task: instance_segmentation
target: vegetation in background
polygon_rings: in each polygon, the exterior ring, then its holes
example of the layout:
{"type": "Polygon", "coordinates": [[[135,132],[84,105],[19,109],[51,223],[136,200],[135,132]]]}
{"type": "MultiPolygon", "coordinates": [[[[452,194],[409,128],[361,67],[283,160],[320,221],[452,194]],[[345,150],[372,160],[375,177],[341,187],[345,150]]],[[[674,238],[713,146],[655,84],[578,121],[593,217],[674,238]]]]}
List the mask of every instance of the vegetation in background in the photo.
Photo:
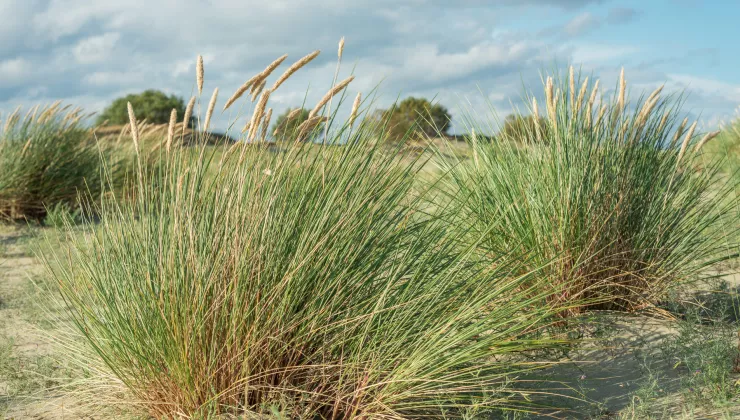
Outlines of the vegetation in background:
{"type": "Polygon", "coordinates": [[[721,132],[715,141],[709,143],[706,147],[706,152],[709,158],[716,160],[718,159],[722,161],[722,169],[725,174],[737,178],[740,173],[740,113],[734,119],[723,124],[721,132]]]}
{"type": "Polygon", "coordinates": [[[114,100],[97,118],[97,124],[102,124],[105,122],[110,125],[123,125],[128,123],[128,118],[127,103],[131,103],[136,108],[140,121],[146,120],[149,124],[166,124],[169,122],[172,109],[175,109],[179,115],[183,115],[185,110],[185,104],[183,99],[174,95],[168,95],[158,90],[150,89],[138,94],[131,94],[114,100]]]}
{"type": "Polygon", "coordinates": [[[386,139],[393,142],[398,142],[407,138],[414,140],[448,134],[452,117],[447,108],[438,103],[434,104],[423,98],[408,97],[387,110],[378,110],[370,116],[373,121],[387,121],[387,129],[383,134],[386,139]]]}
{"type": "MultiPolygon", "coordinates": [[[[546,120],[542,117],[538,117],[536,122],[534,115],[527,115],[511,114],[505,118],[503,126],[501,129],[500,138],[507,141],[514,141],[526,144],[531,142],[530,134],[535,132],[537,125],[544,126],[546,120]]],[[[538,139],[541,141],[545,141],[548,139],[538,139]]]]}
{"type": "Polygon", "coordinates": [[[614,101],[597,103],[598,90],[589,86],[588,81],[575,80],[571,69],[571,78],[556,90],[552,78],[547,79],[545,108],[540,110],[533,99],[531,112],[538,122],[540,113],[548,116],[543,123],[527,127],[527,148],[516,145],[517,141],[481,142],[472,136],[473,159],[465,163],[447,165],[451,173],[449,194],[459,205],[458,215],[464,220],[478,221],[477,232],[487,235],[482,248],[495,256],[507,252],[516,253],[535,267],[547,266],[544,273],[550,284],[565,288],[551,294],[551,302],[590,301],[592,308],[637,310],[649,307],[663,296],[668,289],[699,274],[702,270],[733,253],[726,247],[735,223],[730,223],[726,198],[732,189],[718,177],[717,164],[708,164],[700,171],[694,170],[703,146],[716,132],[699,139],[695,134],[696,123],[679,122],[679,100],[661,98],[659,89],[638,101],[632,113],[626,105],[626,85],[622,76],[614,101]]]}
{"type": "MultiPolygon", "coordinates": [[[[309,119],[310,110],[303,108],[290,108],[278,116],[272,129],[274,134],[274,138],[278,141],[288,141],[295,138],[298,133],[298,128],[309,119]]],[[[310,134],[306,136],[305,141],[312,141],[316,139],[320,133],[320,130],[313,130],[310,134]]]]}
{"type": "Polygon", "coordinates": [[[7,117],[0,139],[0,219],[9,220],[27,219],[41,221],[46,215],[47,207],[64,206],[72,210],[79,208],[78,194],[88,194],[93,197],[98,196],[102,190],[102,176],[104,165],[99,149],[90,130],[83,126],[85,115],[78,109],[69,111],[57,102],[49,107],[31,109],[21,121],[19,110],[7,117]]]}

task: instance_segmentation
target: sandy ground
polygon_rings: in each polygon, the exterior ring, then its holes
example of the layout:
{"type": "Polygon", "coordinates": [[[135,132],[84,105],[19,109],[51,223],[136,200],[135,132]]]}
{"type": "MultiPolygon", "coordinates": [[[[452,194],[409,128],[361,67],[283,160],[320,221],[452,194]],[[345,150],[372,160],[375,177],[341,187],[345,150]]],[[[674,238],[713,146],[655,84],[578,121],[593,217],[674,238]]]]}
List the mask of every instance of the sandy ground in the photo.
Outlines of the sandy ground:
{"type": "Polygon", "coordinates": [[[55,376],[62,373],[62,367],[53,357],[54,347],[47,338],[52,325],[46,322],[44,311],[39,305],[43,293],[39,289],[44,270],[41,264],[27,249],[28,229],[0,227],[0,349],[6,349],[6,369],[0,369],[0,418],[13,419],[70,419],[91,418],[72,409],[72,402],[53,390],[57,383],[55,376]]]}
{"type": "MultiPolygon", "coordinates": [[[[655,388],[656,397],[652,400],[649,407],[655,418],[678,419],[707,419],[740,418],[740,407],[720,410],[708,410],[687,405],[680,391],[678,374],[674,366],[659,357],[661,343],[675,332],[673,321],[643,316],[622,316],[602,317],[588,328],[601,328],[612,332],[597,341],[586,341],[582,349],[569,355],[570,359],[555,368],[542,372],[531,378],[536,381],[547,381],[548,388],[569,396],[554,398],[550,401],[560,407],[567,406],[568,410],[551,413],[559,418],[604,419],[645,418],[644,413],[638,413],[634,407],[640,403],[640,389],[644,388],[651,378],[658,378],[655,388]]],[[[74,410],[72,401],[53,390],[54,382],[51,378],[62,369],[53,357],[54,348],[45,337],[52,325],[44,322],[43,312],[38,306],[40,293],[37,285],[42,284],[44,271],[41,265],[29,252],[27,229],[0,227],[0,348],[6,351],[6,365],[12,366],[11,371],[24,377],[24,383],[31,381],[25,396],[19,395],[17,379],[4,377],[9,371],[0,369],[0,418],[17,419],[50,419],[107,418],[82,413],[74,410]]],[[[728,278],[733,284],[740,284],[740,275],[728,278]]],[[[0,351],[0,367],[3,361],[0,351]]]]}

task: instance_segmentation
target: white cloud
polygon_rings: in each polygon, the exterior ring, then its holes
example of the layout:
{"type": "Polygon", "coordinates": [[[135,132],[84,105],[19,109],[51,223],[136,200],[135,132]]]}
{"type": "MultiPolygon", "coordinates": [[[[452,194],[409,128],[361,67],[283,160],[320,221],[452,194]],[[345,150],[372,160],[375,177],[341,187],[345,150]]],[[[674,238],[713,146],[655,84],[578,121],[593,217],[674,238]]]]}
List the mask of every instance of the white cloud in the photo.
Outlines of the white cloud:
{"type": "Polygon", "coordinates": [[[601,20],[589,12],[585,12],[571,19],[564,27],[564,32],[570,36],[576,36],[584,34],[594,29],[600,25],[601,20]]]}
{"type": "MultiPolygon", "coordinates": [[[[10,108],[31,98],[41,101],[64,99],[95,110],[121,94],[156,88],[188,98],[193,91],[195,56],[204,54],[206,65],[206,91],[220,87],[222,100],[248,78],[283,53],[290,56],[274,77],[295,60],[319,47],[324,53],[290,79],[270,99],[275,112],[306,102],[310,106],[329,88],[335,67],[336,41],[345,35],[347,43],[340,77],[346,77],[353,69],[357,77],[348,90],[350,99],[359,90],[367,94],[381,82],[379,104],[386,105],[400,94],[434,97],[457,113],[457,103],[469,100],[482,108],[486,99],[505,112],[519,100],[522,84],[538,89],[540,71],[552,68],[552,62],[584,64],[584,70],[612,76],[623,63],[642,53],[642,46],[599,43],[580,44],[578,38],[598,25],[625,22],[638,13],[628,9],[614,9],[603,16],[583,7],[604,2],[599,0],[361,0],[350,2],[339,0],[126,0],[0,0],[0,14],[9,17],[0,29],[0,51],[6,59],[0,62],[0,85],[5,99],[0,108],[10,108]],[[515,30],[506,24],[510,16],[527,18],[527,13],[572,17],[556,28],[557,33],[542,34],[535,21],[515,30]]],[[[634,81],[648,85],[669,79],[664,73],[634,75],[634,81]]],[[[226,127],[226,117],[219,116],[214,122],[219,129],[226,127]]],[[[732,99],[725,91],[721,104],[732,99]]],[[[707,95],[701,101],[712,102],[707,95]]]]}
{"type": "Polygon", "coordinates": [[[101,62],[113,55],[116,44],[120,38],[120,33],[114,32],[109,32],[102,35],[89,37],[78,42],[73,51],[74,56],[77,61],[82,64],[89,64],[101,62]]]}
{"type": "Polygon", "coordinates": [[[0,62],[0,87],[14,86],[24,82],[30,77],[30,72],[33,70],[30,62],[23,58],[15,58],[0,62]]]}

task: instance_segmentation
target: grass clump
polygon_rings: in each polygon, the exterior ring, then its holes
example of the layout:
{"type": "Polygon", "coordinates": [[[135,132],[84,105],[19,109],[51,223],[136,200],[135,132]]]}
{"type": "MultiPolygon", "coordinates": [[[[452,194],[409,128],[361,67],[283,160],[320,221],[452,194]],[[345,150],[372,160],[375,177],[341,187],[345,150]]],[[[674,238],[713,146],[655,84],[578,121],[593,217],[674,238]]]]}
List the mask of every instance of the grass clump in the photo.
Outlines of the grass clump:
{"type": "Polygon", "coordinates": [[[638,101],[632,112],[626,100],[626,84],[622,75],[614,100],[597,103],[598,87],[575,80],[572,70],[570,79],[561,84],[548,77],[545,89],[545,109],[538,109],[536,100],[530,99],[534,124],[523,126],[524,132],[511,139],[503,138],[495,142],[483,142],[472,135],[472,160],[444,165],[451,173],[449,185],[450,198],[458,204],[460,220],[470,220],[486,238],[482,244],[485,251],[495,255],[508,251],[521,255],[535,267],[547,266],[545,273],[549,283],[559,288],[550,295],[550,302],[591,302],[574,306],[568,313],[579,312],[588,307],[595,309],[638,310],[653,306],[675,284],[692,278],[709,266],[728,255],[727,238],[731,237],[727,199],[731,189],[718,175],[718,164],[705,161],[697,171],[701,148],[711,137],[697,138],[694,125],[680,122],[680,98],[661,98],[659,89],[638,101]]]}
{"type": "Polygon", "coordinates": [[[85,116],[79,109],[67,111],[56,103],[41,110],[34,108],[20,121],[19,110],[7,117],[0,139],[0,220],[44,220],[48,207],[62,206],[73,210],[79,208],[78,193],[87,192],[94,196],[100,194],[103,168],[100,152],[90,131],[82,125],[85,116]]]}
{"type": "MultiPolygon", "coordinates": [[[[408,161],[374,142],[375,129],[350,130],[348,124],[329,132],[331,148],[294,141],[280,151],[239,143],[218,156],[207,146],[198,146],[198,160],[181,159],[182,148],[163,153],[164,164],[156,171],[141,170],[137,201],[105,201],[98,225],[70,239],[72,249],[52,265],[62,295],[88,350],[72,352],[88,366],[99,360],[102,388],[125,389],[125,403],[158,418],[280,414],[290,418],[397,418],[456,415],[474,410],[527,408],[516,386],[516,374],[542,366],[518,355],[559,344],[541,330],[553,311],[522,287],[534,281],[515,261],[505,260],[483,267],[472,260],[461,239],[464,232],[417,210],[430,192],[413,189],[423,161],[408,161]]],[[[101,391],[93,398],[101,403],[101,391]]]]}

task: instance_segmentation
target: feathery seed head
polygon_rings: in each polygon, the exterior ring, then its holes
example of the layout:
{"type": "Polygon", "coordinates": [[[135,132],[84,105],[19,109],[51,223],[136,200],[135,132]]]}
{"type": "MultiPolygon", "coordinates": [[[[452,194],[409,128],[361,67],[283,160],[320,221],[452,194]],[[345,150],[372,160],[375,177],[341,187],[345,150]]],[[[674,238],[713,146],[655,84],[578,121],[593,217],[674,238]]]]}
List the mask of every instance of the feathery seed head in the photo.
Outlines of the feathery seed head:
{"type": "Polygon", "coordinates": [[[694,152],[698,152],[707,142],[718,136],[721,132],[722,131],[718,130],[713,132],[708,133],[698,142],[694,152]]]}
{"type": "Polygon", "coordinates": [[[196,98],[195,96],[192,96],[189,101],[185,110],[185,112],[183,118],[183,131],[187,129],[191,118],[196,98]]]}
{"type": "Polygon", "coordinates": [[[309,114],[309,118],[316,116],[323,106],[334,96],[339,92],[343,90],[346,86],[354,80],[355,76],[350,76],[339,83],[327,92],[324,97],[320,100],[314,108],[309,114]]]}
{"type": "Polygon", "coordinates": [[[201,95],[204,81],[204,70],[203,59],[202,55],[198,55],[197,59],[196,70],[196,78],[198,91],[199,95],[201,95]]]}
{"type": "Polygon", "coordinates": [[[292,75],[315,58],[320,54],[320,50],[316,50],[302,58],[289,67],[273,85],[270,89],[270,91],[274,91],[292,75]]]}
{"type": "Polygon", "coordinates": [[[589,78],[587,77],[586,77],[580,89],[576,102],[574,109],[576,113],[580,112],[588,85],[589,78]]]}
{"type": "Polygon", "coordinates": [[[168,129],[168,134],[167,138],[166,151],[168,152],[170,151],[174,136],[175,127],[177,123],[177,110],[173,108],[171,112],[169,124],[168,129]]]}
{"type": "Polygon", "coordinates": [[[681,160],[684,155],[690,141],[693,136],[693,134],[697,124],[696,120],[691,126],[688,131],[682,143],[677,159],[677,165],[679,164],[681,160]]]}
{"type": "Polygon", "coordinates": [[[265,114],[264,119],[262,125],[262,138],[263,142],[267,137],[267,134],[272,114],[272,108],[268,108],[265,114]]]}
{"type": "Polygon", "coordinates": [[[671,143],[671,147],[674,147],[677,143],[679,139],[683,134],[685,127],[688,122],[688,117],[685,117],[680,124],[675,133],[671,143]]]}
{"type": "Polygon", "coordinates": [[[218,88],[215,88],[208,106],[203,129],[204,132],[208,130],[210,122],[215,106],[217,100],[218,92],[218,88]]]}
{"type": "Polygon", "coordinates": [[[574,67],[571,65],[569,68],[569,102],[572,109],[576,109],[574,108],[575,102],[575,86],[574,67]]]}
{"type": "Polygon", "coordinates": [[[354,101],[353,104],[350,116],[349,123],[350,127],[354,124],[361,102],[361,92],[358,92],[354,101]]]}
{"type": "Polygon", "coordinates": [[[263,92],[261,97],[255,108],[250,124],[249,135],[249,140],[254,140],[258,130],[264,112],[270,95],[272,91],[268,89],[263,92]]]}
{"type": "Polygon", "coordinates": [[[127,107],[129,118],[131,135],[134,143],[135,149],[138,155],[139,147],[139,130],[137,124],[137,122],[133,108],[131,103],[127,101],[127,107]]]}
{"type": "Polygon", "coordinates": [[[266,79],[261,79],[261,80],[258,84],[254,84],[252,87],[251,94],[251,100],[253,103],[256,99],[262,92],[264,88],[266,83],[266,79]]]}

